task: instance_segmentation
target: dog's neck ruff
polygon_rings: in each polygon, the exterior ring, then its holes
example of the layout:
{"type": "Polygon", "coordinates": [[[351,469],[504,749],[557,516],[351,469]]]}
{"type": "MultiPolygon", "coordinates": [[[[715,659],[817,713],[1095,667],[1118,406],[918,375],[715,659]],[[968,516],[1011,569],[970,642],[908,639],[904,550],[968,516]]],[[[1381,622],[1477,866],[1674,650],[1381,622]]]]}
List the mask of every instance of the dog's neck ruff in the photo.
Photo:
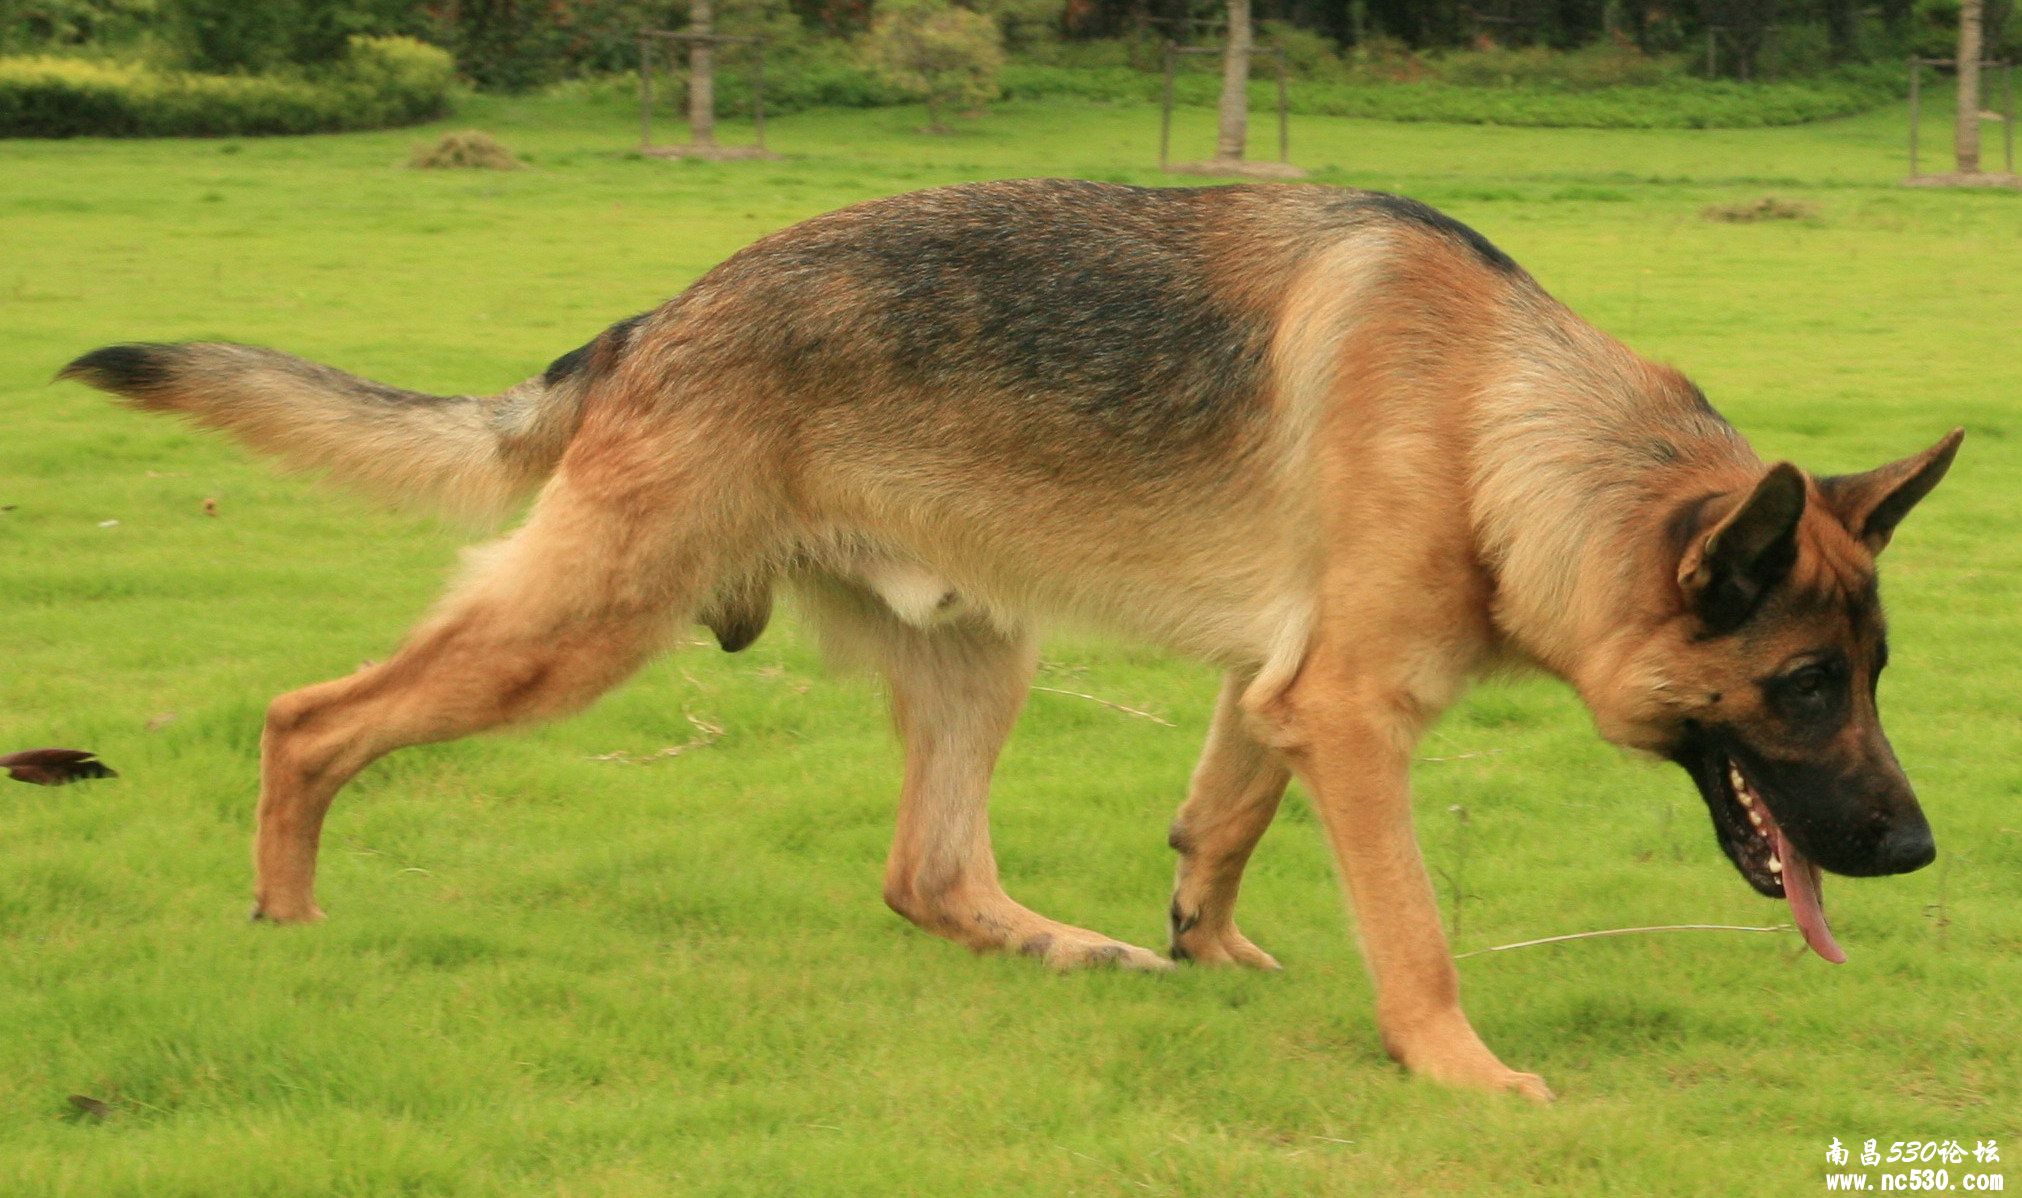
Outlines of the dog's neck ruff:
{"type": "Polygon", "coordinates": [[[1694,477],[1760,470],[1744,440],[1679,373],[1647,362],[1540,293],[1517,305],[1512,320],[1549,325],[1551,336],[1505,336],[1497,381],[1476,401],[1472,442],[1473,522],[1480,556],[1496,582],[1498,628],[1521,653],[1576,684],[1639,604],[1637,596],[1663,545],[1663,527],[1674,498],[1694,477]]]}

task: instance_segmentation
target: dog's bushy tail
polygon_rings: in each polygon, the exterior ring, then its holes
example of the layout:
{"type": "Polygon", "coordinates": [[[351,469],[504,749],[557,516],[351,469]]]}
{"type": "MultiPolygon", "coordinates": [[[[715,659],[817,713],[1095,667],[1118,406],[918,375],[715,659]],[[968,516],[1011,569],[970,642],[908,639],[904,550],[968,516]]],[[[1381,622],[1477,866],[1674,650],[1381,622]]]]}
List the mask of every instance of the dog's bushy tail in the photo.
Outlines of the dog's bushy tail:
{"type": "Polygon", "coordinates": [[[57,377],[87,383],[147,410],[177,413],[205,427],[220,429],[294,466],[316,470],[390,498],[415,501],[464,516],[495,516],[538,487],[553,470],[577,428],[594,360],[603,357],[608,333],[538,376],[493,397],[436,396],[389,387],[276,351],[230,343],[120,344],[93,350],[67,365],[57,377]]]}

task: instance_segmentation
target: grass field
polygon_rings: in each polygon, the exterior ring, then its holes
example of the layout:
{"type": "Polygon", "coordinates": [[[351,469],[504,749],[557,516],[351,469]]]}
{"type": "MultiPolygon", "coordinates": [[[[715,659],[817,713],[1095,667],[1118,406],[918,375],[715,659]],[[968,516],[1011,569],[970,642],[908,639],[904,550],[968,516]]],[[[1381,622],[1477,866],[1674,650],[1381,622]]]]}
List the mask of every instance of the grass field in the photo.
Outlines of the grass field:
{"type": "MultiPolygon", "coordinates": [[[[269,696],[385,655],[477,534],[372,507],[49,376],[78,351],[113,340],[218,337],[269,344],[419,389],[492,392],[670,293],[757,235],[855,199],[960,179],[1055,173],[1150,183],[1155,110],[1011,105],[947,139],[916,136],[917,110],[799,114],[769,130],[784,162],[696,165],[629,158],[629,114],[585,103],[481,100],[462,114],[534,159],[514,174],[415,173],[399,166],[422,132],[240,142],[0,144],[0,751],[54,743],[97,749],[123,777],[57,791],[0,783],[0,1195],[970,1194],[1821,1193],[1829,1140],[2000,1139],[2010,1181],[2022,1186],[2022,623],[2017,495],[2022,491],[2022,195],[1901,191],[1900,112],[1771,132],[1548,131],[1300,120],[1294,147],[1322,180],[1410,192],[1478,226],[1598,325],[1689,371],[1763,452],[1828,472],[1870,466],[1968,426],[1960,464],[1886,555],[1895,663],[1882,690],[1892,736],[1938,830],[1939,865],[1906,878],[1828,883],[1828,906],[1852,963],[1829,968],[1790,934],[1623,937],[1471,957],[1460,966],[1476,1026],[1510,1065],[1542,1072],[1561,1096],[1553,1108],[1447,1092],[1403,1078],[1377,1047],[1369,991],[1313,817],[1295,796],[1251,868],[1242,926],[1286,965],[1284,973],[1050,974],[1026,960],[978,958],[904,925],[877,898],[899,766],[871,685],[827,676],[790,620],[741,657],[698,648],[661,661],[585,716],[552,728],[397,754],[353,784],[331,816],[319,889],[331,921],[305,930],[245,924],[259,717],[269,696]],[[1715,224],[1700,209],[1773,195],[1815,206],[1802,220],[1715,224]],[[638,763],[697,734],[688,716],[725,730],[712,744],[638,763]],[[103,1120],[76,1111],[73,1093],[108,1103],[103,1120]]],[[[1564,688],[1536,679],[1483,688],[1440,725],[1418,770],[1420,832],[1458,926],[1456,950],[1624,924],[1787,922],[1734,876],[1685,777],[1604,747],[1564,688]]],[[[1071,633],[1049,642],[1042,684],[1161,714],[1176,729],[1052,691],[1035,694],[998,776],[995,839],[1011,893],[1050,915],[1160,945],[1172,857],[1163,843],[1215,690],[1206,668],[1071,633]]],[[[1209,114],[1186,113],[1181,137],[1206,146],[1209,114]]]]}

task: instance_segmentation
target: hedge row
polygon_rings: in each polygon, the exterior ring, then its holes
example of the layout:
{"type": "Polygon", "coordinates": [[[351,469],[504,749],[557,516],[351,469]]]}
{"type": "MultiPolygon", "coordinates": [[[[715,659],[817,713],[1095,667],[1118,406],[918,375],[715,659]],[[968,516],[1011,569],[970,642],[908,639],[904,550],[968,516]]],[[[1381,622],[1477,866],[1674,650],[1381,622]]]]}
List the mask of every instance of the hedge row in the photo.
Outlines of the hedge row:
{"type": "MultiPolygon", "coordinates": [[[[1652,83],[1560,90],[1465,85],[1436,80],[1413,82],[1357,82],[1319,79],[1293,80],[1287,104],[1293,113],[1412,122],[1594,128],[1724,128],[1792,125],[1866,112],[1899,99],[1902,85],[1895,68],[1860,67],[1796,81],[1746,84],[1679,76],[1652,83]]],[[[1013,62],[998,77],[1004,97],[1011,99],[1073,98],[1096,103],[1158,103],[1163,84],[1161,75],[1119,66],[1055,66],[1013,62]]],[[[906,103],[909,98],[865,68],[851,63],[818,60],[791,71],[767,69],[766,108],[776,114],[815,108],[870,108],[906,103]]],[[[1186,107],[1213,107],[1219,100],[1219,78],[1206,69],[1190,69],[1176,78],[1176,102],[1186,107]]],[[[750,112],[749,79],[735,69],[718,76],[718,113],[731,118],[750,112]]],[[[636,77],[624,75],[578,86],[620,103],[634,102],[636,77]]],[[[1254,114],[1275,111],[1275,84],[1260,80],[1251,89],[1254,114]]],[[[680,88],[661,78],[663,100],[679,104],[680,88]]]]}
{"type": "Polygon", "coordinates": [[[429,120],[447,112],[454,63],[445,51],[408,38],[353,38],[340,62],[316,72],[251,76],[219,76],[163,71],[144,65],[45,57],[0,58],[0,137],[115,136],[122,137],[298,134],[386,127],[429,120]]]}
{"type": "MultiPolygon", "coordinates": [[[[169,136],[291,134],[385,127],[428,120],[445,113],[454,71],[447,53],[405,38],[353,38],[346,59],[322,72],[289,75],[216,76],[166,72],[143,66],[46,57],[0,58],[0,137],[169,136]]],[[[1748,84],[1680,78],[1648,85],[1553,91],[1462,85],[1447,82],[1365,83],[1310,79],[1293,82],[1288,101],[1293,113],[1404,121],[1566,127],[1701,128],[1791,125],[1866,111],[1897,99],[1900,83],[1893,68],[1852,68],[1800,81],[1748,84]]],[[[815,57],[767,73],[767,105],[775,114],[820,107],[863,108],[904,103],[905,96],[856,63],[815,57]]],[[[1161,77],[1124,67],[1071,67],[1012,63],[1000,75],[1003,93],[1013,99],[1072,97],[1090,102],[1158,102],[1161,77]]],[[[1207,70],[1189,70],[1177,79],[1176,98],[1184,106],[1214,106],[1220,81],[1207,70]]],[[[748,81],[733,70],[719,79],[718,110],[733,117],[749,110],[748,81]]],[[[628,103],[635,93],[630,77],[612,77],[588,88],[628,103]]],[[[1251,99],[1259,113],[1276,104],[1272,84],[1258,82],[1251,99]]]]}
{"type": "MultiPolygon", "coordinates": [[[[1653,84],[1556,91],[1459,85],[1445,82],[1355,83],[1315,80],[1293,81],[1287,97],[1292,113],[1404,121],[1527,126],[1622,128],[1716,128],[1790,125],[1866,112],[1898,99],[1902,85],[1895,67],[1848,69],[1800,81],[1743,84],[1729,81],[1679,78],[1653,84]]],[[[1000,77],[1005,96],[1012,98],[1073,96],[1089,100],[1158,102],[1163,78],[1124,68],[1073,69],[1013,64],[1000,77]]],[[[1184,106],[1213,106],[1218,102],[1219,79],[1205,71],[1189,70],[1175,79],[1175,101],[1184,106]]],[[[1255,113],[1275,110],[1274,84],[1253,84],[1251,102],[1255,113]]]]}

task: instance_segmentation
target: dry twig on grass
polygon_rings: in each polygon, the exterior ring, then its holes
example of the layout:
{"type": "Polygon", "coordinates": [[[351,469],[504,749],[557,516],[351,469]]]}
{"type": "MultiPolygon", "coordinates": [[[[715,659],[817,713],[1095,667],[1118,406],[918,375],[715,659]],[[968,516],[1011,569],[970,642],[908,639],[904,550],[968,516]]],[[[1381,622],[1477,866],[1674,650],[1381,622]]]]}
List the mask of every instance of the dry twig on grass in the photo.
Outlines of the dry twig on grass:
{"type": "Polygon", "coordinates": [[[682,743],[668,746],[650,753],[635,754],[621,750],[599,755],[592,755],[589,759],[595,761],[610,761],[632,765],[645,764],[678,756],[686,752],[712,744],[725,734],[725,727],[687,713],[686,718],[697,730],[697,735],[682,743]]]}
{"type": "Polygon", "coordinates": [[[1088,693],[1044,686],[1035,686],[1031,689],[1084,699],[1127,714],[1152,721],[1168,728],[1175,728],[1177,725],[1155,714],[1119,703],[1113,702],[1088,693]]]}
{"type": "Polygon", "coordinates": [[[1605,929],[1561,935],[1487,947],[1455,955],[1455,960],[1517,949],[1556,943],[1633,934],[1687,931],[1722,931],[1752,933],[1780,932],[1788,930],[1792,925],[1754,926],[1699,924],[1685,924],[1605,929]]]}

